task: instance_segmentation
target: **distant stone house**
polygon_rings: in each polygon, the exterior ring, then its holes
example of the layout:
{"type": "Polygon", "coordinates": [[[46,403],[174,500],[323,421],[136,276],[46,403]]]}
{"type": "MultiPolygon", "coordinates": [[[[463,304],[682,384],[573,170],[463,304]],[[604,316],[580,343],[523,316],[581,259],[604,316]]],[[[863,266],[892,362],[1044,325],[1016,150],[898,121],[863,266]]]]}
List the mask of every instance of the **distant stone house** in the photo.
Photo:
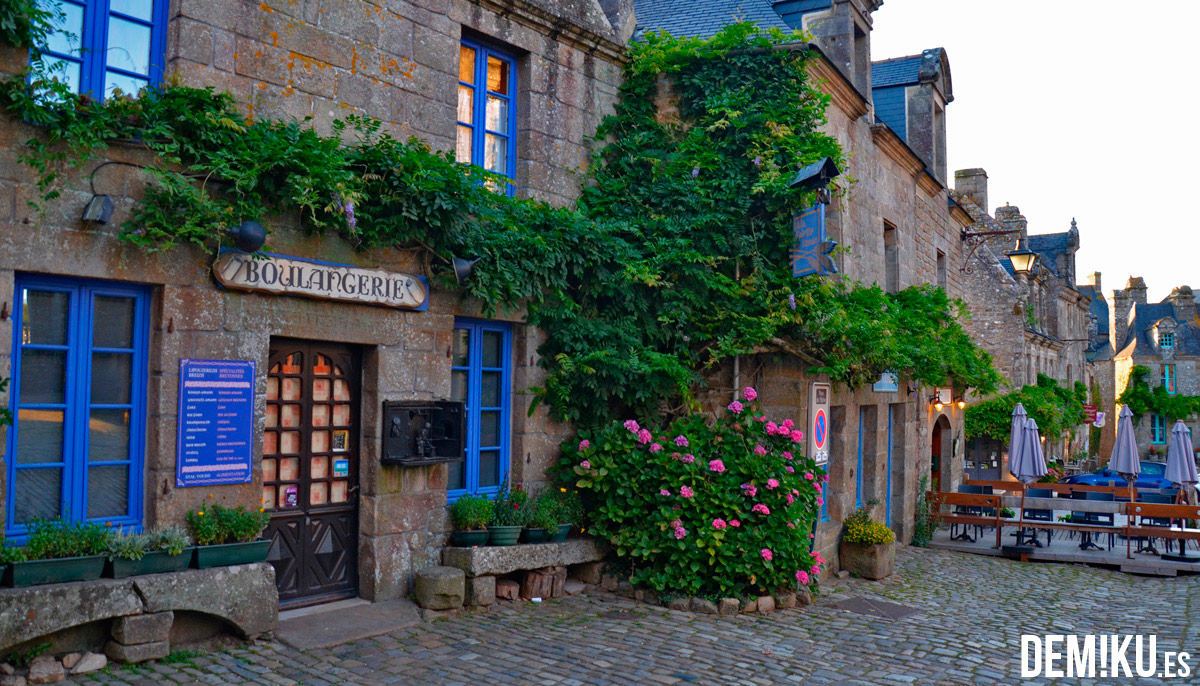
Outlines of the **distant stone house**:
{"type": "MultiPolygon", "coordinates": [[[[1135,364],[1149,368],[1147,381],[1151,387],[1164,386],[1169,394],[1200,395],[1200,320],[1193,290],[1187,285],[1176,287],[1167,298],[1157,303],[1148,303],[1146,282],[1140,277],[1130,277],[1125,289],[1114,289],[1110,301],[1112,346],[1115,351],[1112,362],[1113,398],[1119,397],[1127,387],[1130,371],[1135,364]]],[[[1163,460],[1170,438],[1171,419],[1152,412],[1142,417],[1135,427],[1138,447],[1143,459],[1153,448],[1163,460]]],[[[1184,418],[1193,432],[1200,428],[1200,416],[1184,418]]],[[[1115,422],[1108,422],[1105,433],[1115,435],[1115,422]]]]}
{"type": "MultiPolygon", "coordinates": [[[[952,199],[945,168],[945,107],[954,99],[947,53],[939,48],[894,60],[871,62],[872,13],[882,4],[877,0],[780,1],[758,0],[635,0],[637,31],[666,30],[675,35],[710,36],[735,19],[750,19],[765,27],[808,30],[815,38],[810,72],[831,99],[824,130],[840,142],[848,166],[841,174],[856,178],[854,185],[838,182],[848,192],[827,208],[828,237],[849,249],[837,262],[844,276],[894,292],[916,284],[938,284],[952,297],[963,298],[967,282],[960,267],[965,253],[960,233],[972,220],[952,199]]],[[[963,415],[956,402],[935,403],[933,388],[918,388],[906,379],[888,379],[872,388],[832,388],[829,464],[830,481],[817,535],[817,549],[827,558],[835,561],[841,521],[858,507],[877,501],[873,514],[894,526],[901,541],[911,538],[917,496],[922,480],[952,491],[963,478],[963,415]]],[[[755,377],[727,365],[711,380],[717,405],[738,385],[755,384],[768,411],[802,421],[810,415],[810,386],[828,379],[807,374],[800,362],[764,359],[744,361],[741,369],[761,369],[755,377]]]]}
{"type": "MultiPolygon", "coordinates": [[[[34,517],[100,520],[131,527],[181,523],[186,512],[212,502],[266,509],[280,599],[302,603],[352,596],[381,600],[407,595],[414,568],[437,563],[450,528],[446,503],[466,493],[495,493],[502,481],[540,482],[570,427],[550,422],[544,409],[529,416],[527,388],[540,385],[539,332],[524,325],[518,312],[488,319],[453,292],[426,289],[414,254],[389,248],[363,252],[336,235],[313,236],[288,215],[271,221],[273,261],[261,267],[264,280],[280,265],[373,299],[400,283],[417,295],[410,302],[375,304],[223,288],[214,282],[210,253],[190,245],[154,255],[115,238],[147,179],[137,168],[146,151],[117,143],[105,153],[118,164],[97,160],[69,178],[39,225],[25,201],[38,195],[32,174],[16,161],[21,145],[37,132],[25,122],[5,118],[0,124],[0,374],[15,379],[0,401],[17,415],[14,427],[1,432],[0,521],[8,538],[20,540],[34,517]],[[383,465],[385,401],[465,400],[471,426],[463,462],[426,466],[383,465]],[[250,444],[231,447],[236,465],[193,464],[202,422],[180,408],[181,385],[203,392],[228,382],[250,390],[238,417],[252,417],[250,444]],[[104,226],[80,221],[93,189],[110,195],[117,211],[104,226]],[[234,381],[206,378],[250,373],[234,381]]],[[[130,93],[174,75],[182,85],[227,90],[248,117],[302,120],[324,133],[350,113],[367,114],[401,139],[413,136],[512,179],[517,195],[568,205],[579,193],[577,171],[589,161],[588,137],[616,101],[633,20],[629,0],[446,0],[424,1],[145,0],[125,3],[72,0],[63,29],[81,37],[80,51],[58,35],[47,46],[75,89],[103,98],[117,88],[130,93]]],[[[0,72],[14,73],[29,63],[26,51],[0,48],[0,72]]]]}

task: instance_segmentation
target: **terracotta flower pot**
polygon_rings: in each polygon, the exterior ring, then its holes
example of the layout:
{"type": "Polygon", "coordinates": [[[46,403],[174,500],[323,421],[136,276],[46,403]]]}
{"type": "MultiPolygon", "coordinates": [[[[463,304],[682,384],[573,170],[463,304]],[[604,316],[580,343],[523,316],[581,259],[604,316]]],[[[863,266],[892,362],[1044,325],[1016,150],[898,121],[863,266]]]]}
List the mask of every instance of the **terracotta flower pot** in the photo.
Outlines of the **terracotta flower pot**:
{"type": "Polygon", "coordinates": [[[894,567],[895,547],[894,543],[868,545],[864,544],[850,543],[843,541],[839,547],[839,560],[841,568],[862,578],[876,580],[884,578],[892,574],[894,567]]]}

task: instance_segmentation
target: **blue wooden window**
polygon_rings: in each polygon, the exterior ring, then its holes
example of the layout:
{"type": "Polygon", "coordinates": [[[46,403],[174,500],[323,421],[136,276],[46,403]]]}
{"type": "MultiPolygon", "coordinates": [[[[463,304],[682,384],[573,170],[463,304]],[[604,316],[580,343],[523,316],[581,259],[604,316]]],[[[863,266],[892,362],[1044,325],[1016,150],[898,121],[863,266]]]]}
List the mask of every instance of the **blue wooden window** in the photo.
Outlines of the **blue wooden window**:
{"type": "Polygon", "coordinates": [[[864,454],[864,424],[866,416],[866,407],[859,407],[858,438],[857,464],[856,475],[856,508],[863,508],[863,476],[864,454]]]}
{"type": "Polygon", "coordinates": [[[1168,394],[1176,394],[1176,383],[1175,364],[1164,364],[1162,371],[1162,384],[1168,394]]]}
{"type": "MultiPolygon", "coordinates": [[[[478,42],[464,39],[460,47],[459,79],[457,109],[457,134],[456,157],[458,161],[471,163],[511,179],[515,179],[516,150],[516,62],[511,56],[478,42]]],[[[511,195],[515,187],[510,182],[505,191],[511,195]]]]}
{"type": "Polygon", "coordinates": [[[55,24],[56,30],[40,48],[46,65],[58,79],[67,82],[75,93],[90,93],[96,97],[108,97],[116,90],[134,96],[143,88],[161,83],[164,69],[168,0],[47,0],[47,7],[62,12],[55,24]]]}
{"type": "Polygon", "coordinates": [[[1156,413],[1151,413],[1150,417],[1151,423],[1151,442],[1157,444],[1165,443],[1166,432],[1165,427],[1165,421],[1163,417],[1156,413]]]}
{"type": "Polygon", "coordinates": [[[451,399],[465,402],[467,419],[465,457],[464,462],[450,465],[448,483],[449,499],[453,500],[464,494],[495,494],[508,475],[510,458],[511,362],[511,327],[508,323],[457,318],[455,324],[452,352],[452,382],[451,399]]]}
{"type": "Polygon", "coordinates": [[[1174,347],[1175,337],[1174,333],[1164,333],[1160,335],[1159,339],[1160,349],[1171,349],[1174,347]]]}
{"type": "Polygon", "coordinates": [[[885,522],[888,526],[892,525],[891,517],[892,509],[892,493],[893,485],[892,470],[893,448],[893,434],[894,406],[888,405],[887,428],[887,436],[886,451],[887,455],[886,496],[886,503],[885,522]]]}
{"type": "Polygon", "coordinates": [[[73,520],[90,520],[137,527],[142,523],[142,482],[145,441],[148,329],[148,292],[142,287],[106,282],[19,275],[16,286],[10,406],[15,420],[8,433],[5,451],[7,470],[6,535],[21,538],[32,519],[62,517],[73,520]]]}

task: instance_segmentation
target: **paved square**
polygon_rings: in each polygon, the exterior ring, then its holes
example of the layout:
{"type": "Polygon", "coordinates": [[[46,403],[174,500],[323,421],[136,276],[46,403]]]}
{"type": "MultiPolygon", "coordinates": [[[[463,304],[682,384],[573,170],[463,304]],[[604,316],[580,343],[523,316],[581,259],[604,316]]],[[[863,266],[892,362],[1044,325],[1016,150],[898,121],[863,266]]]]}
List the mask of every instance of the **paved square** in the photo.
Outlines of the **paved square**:
{"type": "MultiPolygon", "coordinates": [[[[539,604],[523,604],[460,618],[441,620],[331,649],[300,652],[274,642],[193,658],[183,663],[113,669],[82,683],[148,684],[544,684],[549,685],[766,684],[1040,684],[1052,681],[1019,679],[1019,636],[1023,633],[1157,633],[1160,651],[1185,650],[1200,662],[1200,577],[1148,578],[1074,565],[1036,564],[943,551],[903,548],[897,552],[897,574],[882,582],[835,580],[827,585],[814,606],[769,614],[720,618],[639,606],[625,600],[580,596],[539,604]],[[880,600],[917,610],[899,620],[835,608],[834,603],[865,598],[849,607],[881,607],[880,600]]],[[[1155,680],[1064,680],[1060,683],[1159,683],[1155,680]]],[[[1197,683],[1195,676],[1161,683],[1197,683]]]]}

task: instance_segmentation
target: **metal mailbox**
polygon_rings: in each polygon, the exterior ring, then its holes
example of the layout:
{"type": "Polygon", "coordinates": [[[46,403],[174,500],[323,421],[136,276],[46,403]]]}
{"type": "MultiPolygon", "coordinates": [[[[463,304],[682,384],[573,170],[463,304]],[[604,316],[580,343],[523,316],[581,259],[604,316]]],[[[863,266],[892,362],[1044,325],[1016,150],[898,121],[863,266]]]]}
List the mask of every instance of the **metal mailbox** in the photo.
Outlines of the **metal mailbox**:
{"type": "Polygon", "coordinates": [[[383,446],[381,462],[385,465],[416,466],[460,461],[464,459],[465,435],[465,408],[461,401],[384,401],[383,406],[383,446]]]}

